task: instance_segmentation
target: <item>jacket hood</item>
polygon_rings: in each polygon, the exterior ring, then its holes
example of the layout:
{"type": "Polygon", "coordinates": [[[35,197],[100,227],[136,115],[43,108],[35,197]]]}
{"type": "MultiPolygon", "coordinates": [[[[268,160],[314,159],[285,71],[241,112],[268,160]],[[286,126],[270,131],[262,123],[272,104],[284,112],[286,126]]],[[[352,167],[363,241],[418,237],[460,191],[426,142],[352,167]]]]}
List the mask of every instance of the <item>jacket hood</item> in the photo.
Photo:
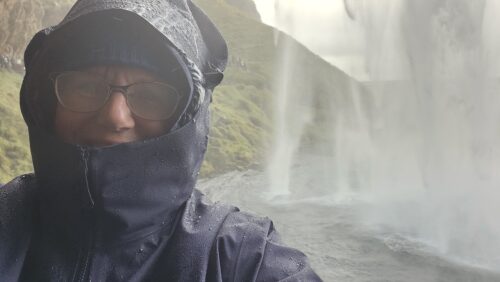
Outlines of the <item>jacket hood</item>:
{"type": "MultiPolygon", "coordinates": [[[[53,91],[51,83],[48,83],[48,73],[54,69],[50,68],[56,63],[49,51],[63,47],[73,38],[60,38],[60,34],[72,32],[72,26],[86,25],[85,19],[100,14],[104,17],[113,17],[118,14],[126,21],[131,22],[164,43],[168,44],[165,49],[171,46],[182,58],[191,75],[195,89],[192,99],[189,103],[180,123],[184,123],[191,119],[204,99],[204,89],[212,89],[222,81],[222,73],[227,65],[228,52],[226,43],[219,31],[206,15],[190,0],[166,0],[158,1],[126,0],[122,1],[110,0],[79,0],[71,9],[62,22],[55,26],[47,28],[37,33],[30,42],[25,52],[26,75],[23,84],[23,88],[30,93],[27,102],[21,101],[21,108],[25,119],[28,125],[51,127],[43,122],[43,117],[52,117],[52,112],[43,110],[50,109],[56,102],[54,98],[44,94],[53,91]]],[[[158,45],[158,41],[153,44],[158,45]]]]}
{"type": "Polygon", "coordinates": [[[189,0],[127,0],[123,1],[107,0],[79,0],[59,25],[41,31],[34,36],[25,53],[26,72],[21,91],[21,110],[28,126],[32,157],[39,190],[41,223],[45,230],[56,238],[63,237],[69,240],[80,240],[81,234],[88,233],[89,226],[94,230],[97,243],[116,242],[142,236],[160,228],[168,228],[175,220],[180,207],[184,205],[192,193],[207,146],[208,135],[209,105],[213,88],[220,83],[227,60],[227,46],[220,33],[203,12],[189,0]],[[189,72],[193,90],[192,98],[187,106],[179,127],[157,138],[99,148],[95,148],[65,143],[55,136],[47,126],[40,123],[39,115],[51,115],[42,109],[47,109],[52,91],[47,74],[52,62],[48,51],[60,43],[56,38],[66,29],[81,24],[86,17],[108,12],[123,15],[125,21],[133,21],[159,40],[166,42],[177,51],[189,72]]]}
{"type": "Polygon", "coordinates": [[[132,0],[118,1],[114,0],[81,0],[76,3],[61,23],[54,28],[56,30],[80,18],[85,15],[97,12],[113,10],[118,10],[131,13],[140,17],[145,23],[158,31],[178,49],[182,53],[199,67],[204,73],[215,72],[222,72],[225,67],[227,59],[227,48],[224,40],[214,25],[202,11],[189,0],[160,0],[154,1],[132,0]]]}

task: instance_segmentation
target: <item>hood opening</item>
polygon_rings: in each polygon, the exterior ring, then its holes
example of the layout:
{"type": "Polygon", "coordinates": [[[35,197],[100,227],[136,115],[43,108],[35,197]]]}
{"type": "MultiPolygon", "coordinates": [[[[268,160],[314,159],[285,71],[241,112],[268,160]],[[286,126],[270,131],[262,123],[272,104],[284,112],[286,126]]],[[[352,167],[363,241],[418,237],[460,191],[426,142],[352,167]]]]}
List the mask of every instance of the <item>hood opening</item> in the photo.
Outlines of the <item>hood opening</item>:
{"type": "Polygon", "coordinates": [[[67,23],[45,31],[45,35],[39,35],[44,39],[36,40],[38,35],[32,41],[43,41],[41,43],[33,42],[28,47],[26,53],[31,57],[26,66],[26,75],[22,90],[21,105],[26,123],[30,126],[40,127],[53,134],[53,124],[57,103],[51,74],[63,71],[70,71],[98,65],[125,65],[142,68],[159,76],[178,90],[182,98],[177,111],[174,115],[177,119],[174,126],[170,131],[177,129],[189,121],[186,116],[192,117],[194,113],[187,113],[193,100],[199,100],[195,96],[199,96],[200,85],[200,81],[193,81],[193,71],[187,63],[188,59],[182,56],[162,34],[148,24],[136,14],[122,10],[106,10],[87,14],[67,23]],[[120,48],[124,42],[130,45],[125,48],[120,48]],[[38,49],[30,52],[32,48],[38,49]]]}

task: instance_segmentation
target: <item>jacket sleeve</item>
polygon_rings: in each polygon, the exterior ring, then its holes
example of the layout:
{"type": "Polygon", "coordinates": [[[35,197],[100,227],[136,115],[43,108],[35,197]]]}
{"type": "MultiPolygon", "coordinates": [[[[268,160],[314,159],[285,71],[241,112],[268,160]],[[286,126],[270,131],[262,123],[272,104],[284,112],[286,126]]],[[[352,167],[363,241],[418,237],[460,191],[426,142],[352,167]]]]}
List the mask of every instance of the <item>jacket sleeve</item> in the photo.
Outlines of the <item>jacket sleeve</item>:
{"type": "Polygon", "coordinates": [[[212,250],[212,269],[217,271],[217,280],[228,281],[254,281],[258,282],[285,281],[289,282],[296,281],[322,281],[312,269],[306,256],[298,250],[288,247],[282,243],[278,234],[274,228],[272,221],[267,218],[258,218],[242,212],[236,212],[228,215],[220,230],[212,250]]]}

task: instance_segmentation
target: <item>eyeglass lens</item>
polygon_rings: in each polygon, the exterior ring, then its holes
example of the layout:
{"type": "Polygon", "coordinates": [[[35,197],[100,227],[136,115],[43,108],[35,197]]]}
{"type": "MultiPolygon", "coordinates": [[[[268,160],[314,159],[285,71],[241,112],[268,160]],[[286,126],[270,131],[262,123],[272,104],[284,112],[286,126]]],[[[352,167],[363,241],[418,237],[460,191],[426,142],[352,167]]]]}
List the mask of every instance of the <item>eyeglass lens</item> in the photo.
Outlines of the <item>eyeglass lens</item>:
{"type": "MultiPolygon", "coordinates": [[[[98,75],[82,72],[67,72],[57,76],[55,82],[55,89],[58,100],[65,107],[76,112],[90,112],[97,111],[106,103],[111,91],[109,84],[98,75]]],[[[168,119],[175,111],[177,107],[179,96],[175,88],[164,83],[158,82],[145,82],[143,83],[138,83],[125,87],[128,106],[134,114],[142,118],[156,120],[161,120],[168,119]]]]}

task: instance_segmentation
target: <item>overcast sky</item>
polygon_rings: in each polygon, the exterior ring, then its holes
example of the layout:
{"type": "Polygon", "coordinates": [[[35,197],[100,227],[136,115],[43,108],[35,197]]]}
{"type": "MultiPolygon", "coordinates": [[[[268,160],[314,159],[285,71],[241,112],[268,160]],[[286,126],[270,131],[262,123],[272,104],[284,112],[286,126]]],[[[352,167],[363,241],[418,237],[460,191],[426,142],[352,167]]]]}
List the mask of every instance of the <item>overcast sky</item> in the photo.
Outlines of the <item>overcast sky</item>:
{"type": "MultiPolygon", "coordinates": [[[[401,38],[401,13],[404,0],[261,0],[254,0],[264,22],[285,31],[295,37],[313,51],[347,73],[361,80],[380,79],[401,79],[403,71],[408,66],[403,62],[406,55],[401,38]],[[345,3],[350,6],[346,8],[345,3]]],[[[459,27],[455,30],[461,33],[464,26],[471,26],[466,16],[481,18],[484,14],[484,19],[479,21],[479,28],[472,32],[484,34],[478,38],[484,41],[484,50],[489,52],[489,60],[498,73],[500,62],[500,0],[455,0],[447,1],[455,6],[445,8],[448,12],[457,13],[459,16],[444,16],[444,19],[459,27]]],[[[418,0],[415,5],[425,14],[419,15],[415,12],[415,18],[424,20],[426,16],[438,2],[442,5],[445,1],[431,0],[418,0]]],[[[422,24],[417,22],[413,28],[417,28],[422,24]]]]}

